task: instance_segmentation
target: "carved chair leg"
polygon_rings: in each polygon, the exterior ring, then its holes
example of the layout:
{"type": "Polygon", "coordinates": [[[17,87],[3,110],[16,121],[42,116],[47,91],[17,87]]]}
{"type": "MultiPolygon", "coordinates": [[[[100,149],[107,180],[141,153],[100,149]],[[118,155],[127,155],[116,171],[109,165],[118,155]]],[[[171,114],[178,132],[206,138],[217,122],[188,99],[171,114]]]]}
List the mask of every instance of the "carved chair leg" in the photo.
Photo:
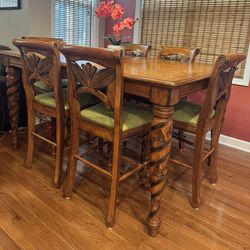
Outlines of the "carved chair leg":
{"type": "Polygon", "coordinates": [[[69,161],[67,171],[67,175],[65,183],[63,189],[63,197],[66,199],[70,199],[72,195],[73,188],[75,177],[76,170],[77,164],[77,159],[73,156],[76,154],[78,154],[79,148],[79,139],[80,133],[79,129],[73,127],[73,122],[71,122],[71,145],[70,150],[69,161]]]}
{"type": "Polygon", "coordinates": [[[56,160],[54,178],[53,183],[56,188],[59,188],[61,184],[62,167],[63,163],[64,144],[64,119],[58,118],[57,117],[56,125],[57,123],[56,136],[56,145],[57,143],[56,150],[56,160]]]}
{"type": "Polygon", "coordinates": [[[25,161],[25,164],[26,168],[30,168],[32,167],[32,163],[34,148],[34,137],[33,132],[35,132],[35,113],[31,106],[32,105],[28,105],[27,112],[28,110],[28,134],[27,149],[25,161]]]}
{"type": "Polygon", "coordinates": [[[192,206],[194,209],[198,209],[199,208],[200,200],[200,196],[201,176],[201,169],[202,165],[203,151],[205,139],[205,135],[200,135],[196,142],[195,141],[194,150],[193,164],[192,171],[192,206]]]}

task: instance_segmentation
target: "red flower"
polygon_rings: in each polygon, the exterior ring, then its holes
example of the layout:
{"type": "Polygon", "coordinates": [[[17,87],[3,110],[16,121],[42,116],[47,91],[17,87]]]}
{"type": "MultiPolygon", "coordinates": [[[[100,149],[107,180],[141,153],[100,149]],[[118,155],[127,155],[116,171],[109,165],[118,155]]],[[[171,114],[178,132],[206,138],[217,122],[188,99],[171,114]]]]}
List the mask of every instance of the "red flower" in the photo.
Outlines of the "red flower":
{"type": "Polygon", "coordinates": [[[111,14],[112,19],[115,20],[120,19],[124,14],[124,7],[123,7],[119,4],[114,4],[114,6],[113,10],[111,14]]]}
{"type": "Polygon", "coordinates": [[[136,21],[136,20],[130,17],[128,17],[124,19],[123,22],[124,27],[129,28],[127,29],[132,29],[136,21]]]}
{"type": "Polygon", "coordinates": [[[114,1],[112,0],[109,0],[101,2],[100,3],[98,7],[95,12],[96,12],[97,17],[105,17],[103,18],[110,16],[113,11],[113,7],[114,1]]]}
{"type": "Polygon", "coordinates": [[[113,26],[114,35],[115,34],[116,36],[120,35],[125,27],[123,23],[124,22],[119,22],[117,23],[113,26]]]}

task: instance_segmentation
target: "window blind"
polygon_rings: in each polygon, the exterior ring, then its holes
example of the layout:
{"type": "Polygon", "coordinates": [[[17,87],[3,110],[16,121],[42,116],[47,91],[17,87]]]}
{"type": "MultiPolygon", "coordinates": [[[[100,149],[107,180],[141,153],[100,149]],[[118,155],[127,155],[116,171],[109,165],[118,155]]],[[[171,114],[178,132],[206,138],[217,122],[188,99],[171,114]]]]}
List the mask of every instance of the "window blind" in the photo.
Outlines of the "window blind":
{"type": "Polygon", "coordinates": [[[92,29],[93,23],[93,0],[54,0],[54,36],[58,38],[62,38],[67,43],[78,45],[83,45],[90,46],[91,44],[92,29]]]}
{"type": "MultiPolygon", "coordinates": [[[[243,52],[247,53],[250,40],[250,0],[158,0],[142,0],[141,37],[141,43],[152,45],[152,52],[151,56],[156,56],[158,48],[162,45],[181,47],[200,48],[201,53],[197,58],[197,62],[209,63],[213,63],[220,54],[243,52]]],[[[243,77],[245,64],[241,64],[239,70],[237,71],[238,77],[243,77]]]]}

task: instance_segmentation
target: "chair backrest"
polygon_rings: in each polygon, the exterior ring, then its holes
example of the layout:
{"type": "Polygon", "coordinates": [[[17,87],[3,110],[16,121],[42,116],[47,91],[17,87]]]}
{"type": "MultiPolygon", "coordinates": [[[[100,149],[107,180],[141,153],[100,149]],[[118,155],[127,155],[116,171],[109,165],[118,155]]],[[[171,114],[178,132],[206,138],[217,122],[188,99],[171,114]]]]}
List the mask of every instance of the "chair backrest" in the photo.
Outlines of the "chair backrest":
{"type": "Polygon", "coordinates": [[[22,62],[22,70],[23,84],[25,89],[27,102],[35,98],[36,93],[36,89],[33,84],[38,81],[41,81],[54,91],[56,102],[57,107],[61,106],[63,102],[62,90],[61,77],[61,70],[60,53],[57,47],[57,43],[37,40],[25,39],[14,39],[13,44],[20,50],[22,62]]]}
{"type": "Polygon", "coordinates": [[[197,130],[202,129],[202,127],[206,127],[210,130],[212,126],[222,126],[224,116],[231,92],[232,81],[234,76],[234,74],[237,69],[238,64],[242,62],[246,58],[245,54],[240,53],[238,54],[233,54],[224,56],[224,55],[219,56],[215,62],[211,76],[208,87],[203,106],[202,106],[199,117],[197,130]]]}
{"type": "MultiPolygon", "coordinates": [[[[5,74],[5,67],[3,66],[3,62],[1,57],[0,59],[0,76],[6,75],[5,74]]],[[[9,47],[2,45],[0,45],[0,50],[11,50],[9,47]]],[[[2,80],[3,79],[0,80],[1,82],[2,80]]]]}
{"type": "Polygon", "coordinates": [[[151,49],[151,46],[149,45],[131,44],[133,45],[129,45],[125,46],[125,56],[132,57],[148,57],[149,53],[151,49]]]}
{"type": "Polygon", "coordinates": [[[195,62],[196,57],[200,52],[200,50],[196,48],[197,49],[193,49],[181,47],[172,47],[162,46],[159,50],[158,52],[157,59],[174,61],[187,62],[195,62]]]}
{"type": "Polygon", "coordinates": [[[79,46],[74,46],[66,45],[59,48],[61,52],[66,58],[68,77],[69,81],[68,84],[68,96],[70,107],[70,112],[78,115],[80,111],[79,96],[83,93],[89,93],[100,99],[107,109],[112,108],[114,111],[115,119],[119,117],[121,114],[123,91],[123,77],[122,79],[123,69],[121,59],[121,51],[116,50],[112,51],[107,49],[79,46]]]}
{"type": "Polygon", "coordinates": [[[21,39],[26,39],[37,40],[50,42],[63,43],[64,43],[63,39],[59,38],[42,37],[31,36],[22,36],[21,39]]]}

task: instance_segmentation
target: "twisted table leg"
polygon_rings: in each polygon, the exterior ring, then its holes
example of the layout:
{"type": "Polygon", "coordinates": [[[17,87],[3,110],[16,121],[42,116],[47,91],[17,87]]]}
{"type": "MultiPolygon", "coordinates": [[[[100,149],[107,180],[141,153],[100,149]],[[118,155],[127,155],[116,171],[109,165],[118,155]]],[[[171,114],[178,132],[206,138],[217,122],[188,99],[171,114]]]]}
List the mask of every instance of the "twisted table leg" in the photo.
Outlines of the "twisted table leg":
{"type": "Polygon", "coordinates": [[[153,111],[154,117],[152,123],[152,131],[150,136],[151,142],[150,167],[150,183],[151,205],[150,212],[147,221],[148,228],[148,232],[150,236],[157,236],[158,232],[161,222],[160,207],[161,203],[161,194],[164,188],[166,181],[166,176],[168,168],[168,161],[170,153],[171,146],[172,132],[172,124],[173,126],[172,116],[174,111],[173,107],[169,107],[154,105],[153,111]]]}
{"type": "Polygon", "coordinates": [[[19,112],[20,106],[19,85],[19,75],[18,70],[16,67],[10,66],[8,67],[7,68],[7,91],[8,105],[10,122],[12,133],[12,142],[14,150],[16,150],[18,146],[18,128],[19,112]]]}

